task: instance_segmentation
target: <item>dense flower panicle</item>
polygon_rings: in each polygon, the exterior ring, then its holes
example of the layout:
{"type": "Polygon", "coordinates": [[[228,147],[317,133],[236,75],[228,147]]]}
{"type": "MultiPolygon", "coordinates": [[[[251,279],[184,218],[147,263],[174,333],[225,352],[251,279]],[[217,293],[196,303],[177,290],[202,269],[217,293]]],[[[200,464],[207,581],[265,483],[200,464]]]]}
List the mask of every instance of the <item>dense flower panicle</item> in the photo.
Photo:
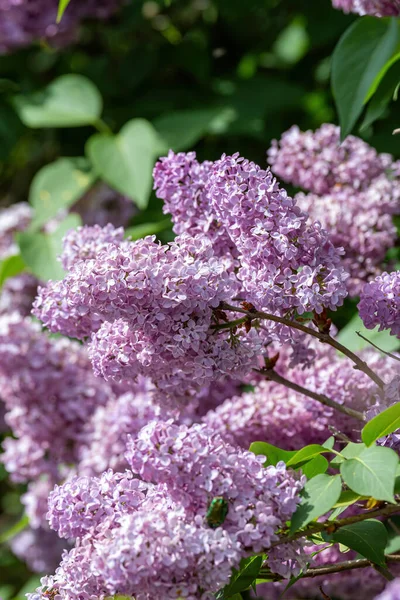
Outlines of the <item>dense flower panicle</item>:
{"type": "Polygon", "coordinates": [[[380,331],[386,329],[390,330],[390,334],[400,338],[400,270],[390,273],[385,272],[378,276],[372,281],[365,285],[360,296],[360,301],[358,305],[359,314],[364,324],[368,329],[372,329],[378,325],[380,331]]]}
{"type": "Polygon", "coordinates": [[[39,282],[36,277],[28,273],[21,273],[23,274],[8,278],[4,283],[1,289],[0,296],[0,314],[15,312],[19,313],[22,316],[29,316],[31,312],[33,303],[35,299],[39,282]]]}
{"type": "Polygon", "coordinates": [[[115,527],[115,521],[124,514],[136,509],[144,499],[144,492],[147,486],[128,471],[124,473],[115,473],[110,469],[98,477],[75,477],[60,486],[56,486],[50,494],[48,502],[48,518],[50,527],[58,532],[59,536],[65,538],[73,538],[82,537],[90,532],[94,535],[102,527],[105,537],[107,528],[115,527]]]}
{"type": "Polygon", "coordinates": [[[56,47],[62,46],[73,42],[77,36],[77,28],[84,19],[107,19],[124,3],[119,0],[82,0],[78,2],[70,2],[60,23],[56,22],[58,3],[54,0],[0,0],[0,6],[1,19],[0,24],[0,53],[8,52],[44,39],[56,47]]]}
{"type": "Polygon", "coordinates": [[[280,141],[274,140],[268,152],[268,161],[272,168],[273,172],[286,182],[318,195],[328,194],[337,186],[349,187],[355,190],[366,190],[374,179],[384,174],[390,169],[394,170],[398,168],[389,154],[380,154],[360,138],[350,135],[341,144],[340,139],[340,128],[332,124],[323,124],[318,130],[302,132],[298,126],[293,126],[283,134],[280,141]]]}
{"type": "Polygon", "coordinates": [[[349,136],[340,144],[340,128],[330,124],[324,124],[315,132],[310,131],[302,132],[295,126],[283,135],[280,142],[274,141],[268,155],[273,171],[285,180],[312,193],[298,193],[295,198],[301,208],[308,213],[312,220],[320,222],[330,235],[330,239],[335,246],[343,247],[345,253],[341,263],[350,275],[346,285],[351,295],[359,295],[364,283],[381,272],[387,251],[392,247],[397,237],[397,232],[391,216],[400,212],[400,196],[399,165],[387,154],[381,154],[357,137],[349,136]]]}
{"type": "Polygon", "coordinates": [[[236,155],[225,157],[215,163],[213,173],[210,179],[210,197],[215,213],[237,248],[240,266],[238,276],[242,283],[247,300],[254,303],[257,307],[285,313],[291,310],[321,312],[325,306],[334,310],[341,305],[347,293],[344,282],[347,277],[340,265],[340,253],[332,246],[326,233],[317,223],[307,224],[307,216],[277,183],[269,170],[263,170],[255,164],[236,155]]]}
{"type": "MultiPolygon", "coordinates": [[[[324,442],[330,434],[328,426],[333,426],[354,440],[358,439],[360,426],[357,421],[277,383],[263,380],[255,384],[254,390],[226,400],[213,410],[209,411],[203,418],[208,427],[219,434],[227,441],[245,448],[255,441],[265,441],[288,450],[299,449],[307,444],[324,442]]],[[[291,381],[305,388],[328,397],[338,403],[362,412],[366,411],[375,405],[378,391],[374,383],[362,371],[355,371],[351,362],[337,355],[334,349],[316,344],[311,346],[316,351],[315,358],[307,368],[289,368],[290,355],[284,348],[275,367],[276,371],[291,381]]],[[[374,351],[366,350],[360,356],[386,381],[390,381],[396,371],[396,365],[393,360],[381,356],[374,351]]]]}
{"type": "Polygon", "coordinates": [[[208,183],[214,167],[214,163],[210,161],[198,162],[194,152],[175,154],[171,149],[167,156],[162,158],[157,162],[153,172],[155,189],[158,197],[164,201],[163,208],[164,213],[171,215],[174,225],[173,229],[176,234],[188,233],[193,236],[199,234],[205,235],[213,241],[214,248],[217,254],[221,254],[234,252],[234,247],[225,229],[221,226],[211,205],[208,193],[208,183]]]}
{"type": "Polygon", "coordinates": [[[400,578],[396,578],[396,579],[388,583],[384,591],[375,598],[375,600],[400,600],[400,578]]]}
{"type": "MultiPolygon", "coordinates": [[[[14,241],[14,233],[25,230],[30,225],[32,218],[32,209],[27,203],[21,202],[0,210],[0,259],[2,260],[19,252],[18,248],[14,241]]],[[[0,14],[1,12],[1,2],[0,4],[0,14]]]]}
{"type": "Polygon", "coordinates": [[[118,242],[109,244],[93,258],[83,261],[74,261],[65,279],[60,282],[51,282],[46,288],[40,289],[34,312],[53,331],[83,338],[93,332],[89,350],[95,372],[107,379],[132,379],[142,375],[153,379],[161,396],[191,397],[192,388],[197,389],[220,377],[234,373],[238,378],[253,366],[262,344],[256,332],[240,330],[233,340],[229,333],[215,334],[211,329],[215,310],[221,302],[229,300],[237,294],[240,288],[239,283],[231,269],[231,257],[215,257],[211,242],[202,236],[192,238],[184,233],[168,246],[157,244],[153,235],[136,242],[118,242]]]}
{"type": "Polygon", "coordinates": [[[332,0],[333,7],[341,9],[347,13],[352,12],[361,15],[371,15],[381,17],[392,16],[396,16],[400,15],[400,0],[332,0]]]}
{"type": "Polygon", "coordinates": [[[325,229],[329,232],[332,243],[345,249],[345,254],[342,260],[342,264],[350,276],[347,282],[347,287],[351,296],[359,295],[366,281],[370,280],[380,273],[387,251],[394,245],[397,238],[397,231],[392,218],[392,212],[400,210],[400,186],[398,182],[392,182],[384,176],[376,179],[367,190],[355,191],[350,188],[335,188],[328,194],[321,196],[313,194],[298,194],[296,198],[300,206],[309,213],[312,218],[319,221],[325,229]]]}
{"type": "Polygon", "coordinates": [[[5,442],[5,454],[1,457],[15,480],[24,480],[37,476],[42,472],[57,473],[59,464],[75,462],[87,420],[97,407],[106,403],[111,392],[109,386],[94,376],[85,349],[78,344],[65,339],[54,339],[41,332],[40,326],[17,314],[0,316],[0,380],[1,394],[7,409],[6,420],[17,439],[8,438],[5,442]]]}
{"type": "Polygon", "coordinates": [[[104,183],[100,183],[91,188],[85,195],[72,206],[71,211],[78,213],[81,217],[83,223],[88,226],[92,226],[97,225],[101,227],[105,227],[110,223],[115,227],[124,227],[128,225],[131,219],[137,211],[132,199],[119,193],[112,189],[104,183]]]}
{"type": "Polygon", "coordinates": [[[124,231],[122,227],[116,228],[110,223],[105,226],[96,225],[79,227],[68,232],[63,240],[63,251],[61,257],[61,262],[65,270],[71,269],[78,261],[85,260],[95,259],[99,253],[111,244],[119,245],[123,241],[124,235],[124,231]]]}
{"type": "Polygon", "coordinates": [[[240,542],[244,552],[258,552],[268,547],[276,537],[275,531],[293,514],[299,501],[298,494],[302,486],[302,481],[296,481],[287,472],[284,463],[264,469],[262,465],[265,459],[247,451],[243,451],[223,441],[221,437],[205,426],[196,424],[189,427],[168,422],[154,421],[143,428],[136,439],[132,439],[128,444],[127,459],[133,471],[139,474],[145,481],[166,485],[173,498],[184,505],[189,513],[206,515],[207,508],[214,497],[223,497],[229,508],[223,527],[240,542]]]}

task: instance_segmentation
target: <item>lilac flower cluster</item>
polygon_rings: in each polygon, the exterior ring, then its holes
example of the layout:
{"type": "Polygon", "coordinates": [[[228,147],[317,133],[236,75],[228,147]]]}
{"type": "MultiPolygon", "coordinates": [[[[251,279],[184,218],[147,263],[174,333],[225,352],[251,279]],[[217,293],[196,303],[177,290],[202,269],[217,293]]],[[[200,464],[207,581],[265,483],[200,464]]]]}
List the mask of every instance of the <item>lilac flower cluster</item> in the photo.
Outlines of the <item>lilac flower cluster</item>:
{"type": "Polygon", "coordinates": [[[388,329],[391,334],[400,338],[400,271],[396,271],[391,273],[384,273],[365,285],[362,291],[358,308],[360,316],[363,321],[365,326],[370,330],[379,325],[379,330],[388,329]]]}
{"type": "Polygon", "coordinates": [[[274,172],[284,180],[312,193],[299,193],[295,197],[300,207],[310,214],[311,218],[320,222],[329,233],[333,244],[344,247],[345,253],[342,263],[350,275],[347,285],[351,295],[358,295],[364,283],[378,274],[388,249],[392,247],[397,237],[397,232],[392,220],[392,215],[400,212],[400,200],[399,165],[387,154],[378,154],[373,148],[357,137],[349,136],[341,144],[339,127],[325,123],[316,132],[308,131],[302,133],[296,125],[284,134],[279,142],[274,141],[268,153],[268,158],[274,172]]]}
{"type": "Polygon", "coordinates": [[[6,53],[44,39],[52,45],[57,47],[72,43],[77,38],[77,29],[83,20],[92,19],[108,19],[122,4],[121,0],[81,0],[77,2],[73,0],[67,8],[60,23],[56,23],[58,4],[57,0],[0,0],[0,7],[1,18],[0,23],[0,53],[6,53]]]}
{"type": "Polygon", "coordinates": [[[223,157],[214,163],[197,163],[194,153],[175,155],[172,151],[155,166],[154,178],[157,195],[165,201],[165,212],[171,212],[176,231],[184,230],[193,235],[200,232],[212,240],[217,254],[231,254],[238,267],[238,275],[246,300],[253,303],[256,307],[286,313],[292,310],[321,312],[323,307],[334,309],[341,304],[346,293],[344,283],[346,277],[340,267],[340,253],[333,247],[324,231],[315,223],[307,224],[307,216],[277,183],[269,170],[263,170],[257,165],[236,155],[223,157]]]}
{"type": "MultiPolygon", "coordinates": [[[[265,441],[288,450],[298,449],[310,443],[323,443],[331,434],[328,427],[332,426],[356,441],[359,435],[360,424],[352,418],[342,414],[280,384],[264,379],[255,383],[254,390],[228,399],[205,415],[203,419],[207,426],[231,443],[247,448],[256,440],[265,441]]],[[[368,411],[376,403],[378,391],[375,385],[363,372],[354,370],[351,362],[340,357],[332,347],[314,344],[315,356],[311,365],[302,369],[289,367],[289,353],[284,347],[274,370],[304,388],[326,396],[340,404],[362,412],[368,411]]],[[[396,373],[396,365],[394,361],[369,350],[365,350],[361,355],[370,367],[389,383],[396,373]]]]}
{"type": "Polygon", "coordinates": [[[4,314],[12,312],[16,312],[23,316],[29,316],[31,312],[33,303],[37,293],[38,281],[36,277],[28,273],[21,273],[23,274],[8,278],[4,283],[1,289],[0,296],[0,314],[4,314]]]}
{"type": "Polygon", "coordinates": [[[361,15],[371,15],[381,17],[392,16],[396,16],[400,15],[400,0],[332,0],[333,7],[341,9],[347,13],[352,12],[361,15]]]}
{"type": "Polygon", "coordinates": [[[4,452],[2,459],[15,481],[24,481],[37,477],[41,474],[48,474],[58,480],[60,465],[75,463],[81,438],[88,419],[98,405],[104,405],[108,398],[107,386],[94,377],[85,350],[77,344],[64,339],[50,338],[41,332],[39,326],[17,314],[0,316],[0,383],[2,398],[7,406],[6,421],[17,439],[7,438],[4,443],[4,452]]]}
{"type": "MultiPolygon", "coordinates": [[[[8,257],[18,253],[18,248],[14,241],[14,234],[17,232],[22,231],[29,227],[32,219],[33,212],[30,206],[26,203],[21,202],[4,209],[0,210],[0,259],[3,260],[8,257]]],[[[1,3],[0,5],[0,12],[1,10],[1,3]]]]}
{"type": "Polygon", "coordinates": [[[60,332],[78,338],[86,338],[92,333],[89,350],[95,372],[107,379],[136,379],[139,375],[147,376],[157,382],[157,393],[161,396],[175,396],[175,400],[191,398],[192,388],[198,389],[216,379],[230,373],[240,376],[252,366],[261,349],[261,344],[255,331],[240,331],[233,340],[229,334],[221,335],[213,334],[214,311],[222,301],[230,300],[239,290],[239,284],[232,270],[231,257],[216,257],[211,242],[199,236],[191,238],[185,233],[168,246],[159,245],[152,236],[136,242],[120,241],[119,230],[113,231],[111,226],[100,234],[94,228],[85,228],[67,238],[62,260],[69,273],[62,282],[49,282],[48,287],[40,289],[34,312],[54,332],[60,332]]]}
{"type": "Polygon", "coordinates": [[[390,582],[382,593],[377,596],[374,600],[400,600],[400,578],[396,578],[396,579],[390,582]]]}
{"type": "Polygon", "coordinates": [[[154,421],[144,428],[137,438],[130,440],[127,459],[134,471],[117,474],[109,470],[99,477],[75,477],[53,490],[49,499],[49,523],[63,538],[77,537],[76,546],[63,559],[54,576],[44,578],[38,592],[27,596],[29,600],[37,600],[51,597],[72,600],[83,596],[101,598],[116,594],[132,596],[139,600],[184,598],[188,600],[211,599],[214,593],[228,582],[233,567],[238,567],[241,558],[267,547],[276,537],[276,532],[292,515],[299,501],[302,480],[295,480],[286,470],[284,464],[265,469],[261,466],[264,458],[233,448],[203,425],[179,426],[170,422],[154,421]],[[206,515],[212,498],[222,495],[228,506],[228,515],[215,527],[209,526],[206,515]],[[140,473],[145,481],[136,478],[140,473]]]}

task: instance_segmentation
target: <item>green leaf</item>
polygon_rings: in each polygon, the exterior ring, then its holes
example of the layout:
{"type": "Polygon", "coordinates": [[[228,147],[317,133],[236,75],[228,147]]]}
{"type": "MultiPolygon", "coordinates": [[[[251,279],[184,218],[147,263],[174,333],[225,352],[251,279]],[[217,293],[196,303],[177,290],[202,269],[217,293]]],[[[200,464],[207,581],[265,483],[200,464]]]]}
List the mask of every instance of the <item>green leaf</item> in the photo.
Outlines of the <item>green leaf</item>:
{"type": "Polygon", "coordinates": [[[337,337],[338,341],[354,352],[357,352],[365,348],[371,348],[371,345],[357,334],[358,331],[369,340],[384,350],[390,352],[400,347],[400,341],[395,336],[391,336],[388,331],[379,332],[377,328],[369,330],[364,327],[363,323],[357,314],[339,333],[337,337]]]}
{"type": "Polygon", "coordinates": [[[152,172],[155,160],[159,153],[165,149],[158,135],[150,123],[143,119],[134,119],[125,124],[118,135],[96,134],[89,139],[86,146],[86,152],[98,175],[112,187],[131,198],[139,208],[143,209],[147,207],[152,187],[152,172]]]}
{"type": "Polygon", "coordinates": [[[329,452],[329,449],[320,445],[316,444],[312,444],[303,448],[295,453],[289,460],[286,464],[288,466],[292,466],[299,465],[314,458],[316,456],[320,455],[320,454],[329,452]]]}
{"type": "Polygon", "coordinates": [[[68,74],[57,78],[42,91],[27,95],[18,95],[14,97],[13,104],[20,118],[25,125],[32,128],[65,127],[76,127],[96,124],[102,112],[102,97],[94,84],[84,76],[72,74],[68,74]]]}
{"type": "Polygon", "coordinates": [[[365,130],[384,114],[388,105],[394,98],[394,93],[400,80],[400,55],[397,55],[396,62],[385,75],[378,88],[369,102],[363,121],[360,127],[360,131],[365,130]]]}
{"type": "Polygon", "coordinates": [[[34,218],[30,229],[36,229],[41,227],[51,219],[57,216],[61,210],[70,208],[74,203],[80,199],[93,183],[95,178],[93,173],[90,170],[89,162],[84,158],[61,158],[56,161],[43,167],[35,176],[32,182],[29,195],[29,201],[35,210],[34,218]]]}
{"type": "Polygon", "coordinates": [[[369,446],[379,439],[395,431],[400,428],[400,402],[391,406],[376,416],[364,426],[361,432],[362,439],[365,444],[369,446]]]}
{"type": "Polygon", "coordinates": [[[272,465],[275,466],[278,462],[282,461],[286,463],[298,452],[296,451],[286,451],[265,442],[255,442],[251,444],[249,450],[257,455],[264,455],[267,459],[263,466],[268,466],[272,465]]]}
{"type": "Polygon", "coordinates": [[[329,466],[328,460],[322,455],[318,455],[310,461],[305,464],[301,467],[303,474],[308,478],[306,479],[311,479],[317,475],[322,474],[326,472],[329,466]]]}
{"type": "Polygon", "coordinates": [[[388,542],[384,553],[388,554],[397,553],[400,549],[400,516],[390,516],[384,523],[388,533],[388,542]]]}
{"type": "Polygon", "coordinates": [[[6,531],[0,534],[0,544],[7,542],[13,538],[22,531],[29,525],[29,520],[28,516],[24,515],[19,521],[6,531]]]}
{"type": "Polygon", "coordinates": [[[213,131],[214,125],[225,111],[225,109],[217,108],[209,109],[185,110],[169,113],[158,118],[153,123],[155,128],[166,144],[167,149],[171,149],[175,151],[187,150],[193,146],[207,134],[213,131]]]}
{"type": "Polygon", "coordinates": [[[321,474],[316,476],[306,483],[304,488],[301,494],[302,498],[302,502],[298,507],[291,520],[291,533],[299,529],[304,527],[313,520],[328,512],[336,503],[340,496],[342,487],[340,475],[332,476],[321,474]]]}
{"type": "Polygon", "coordinates": [[[147,236],[159,233],[167,229],[171,228],[171,219],[165,219],[159,222],[149,223],[143,223],[129,228],[125,230],[125,237],[135,240],[140,239],[147,236]]]}
{"type": "Polygon", "coordinates": [[[340,470],[343,480],[350,489],[361,495],[372,497],[377,500],[384,500],[393,503],[395,502],[393,494],[397,467],[399,461],[396,453],[391,449],[382,447],[372,446],[364,450],[357,456],[343,462],[340,466],[340,470]]]}
{"type": "Polygon", "coordinates": [[[243,559],[240,564],[240,568],[238,571],[234,570],[229,584],[217,595],[217,599],[224,600],[234,600],[235,595],[244,590],[250,587],[257,578],[263,561],[263,556],[254,556],[247,559],[243,559]]]}
{"type": "Polygon", "coordinates": [[[331,462],[331,466],[338,467],[346,458],[349,459],[353,458],[357,456],[366,449],[366,445],[362,443],[356,443],[350,442],[344,447],[340,453],[340,457],[338,454],[331,462]]]}
{"type": "Polygon", "coordinates": [[[6,258],[0,262],[0,288],[2,287],[5,281],[9,278],[17,275],[23,271],[26,266],[21,256],[19,255],[14,255],[6,258]]]}
{"type": "Polygon", "coordinates": [[[67,7],[71,0],[59,0],[59,2],[57,16],[56,22],[59,24],[65,11],[67,7]]]}
{"type": "Polygon", "coordinates": [[[330,436],[322,445],[323,447],[331,450],[332,449],[333,449],[335,443],[335,439],[334,436],[330,436]]]}
{"type": "Polygon", "coordinates": [[[362,111],[370,89],[380,71],[395,52],[398,41],[398,27],[395,19],[377,19],[373,17],[364,17],[357,20],[348,28],[339,41],[334,51],[332,59],[332,89],[339,115],[342,140],[350,133],[362,111]]]}
{"type": "Polygon", "coordinates": [[[353,504],[362,498],[364,498],[362,496],[356,493],[351,490],[345,490],[341,492],[339,499],[333,507],[333,508],[346,507],[347,507],[353,504]]]}
{"type": "Polygon", "coordinates": [[[376,564],[381,565],[385,565],[385,556],[384,556],[388,535],[385,527],[381,522],[374,519],[369,519],[364,521],[341,527],[330,538],[330,540],[344,545],[356,551],[369,560],[376,564]]]}
{"type": "Polygon", "coordinates": [[[66,218],[52,234],[46,234],[34,232],[24,232],[17,234],[17,239],[22,257],[26,264],[35,275],[43,281],[62,279],[65,274],[60,263],[57,258],[60,254],[62,249],[62,240],[67,231],[80,225],[81,221],[78,215],[72,214],[66,218]]]}

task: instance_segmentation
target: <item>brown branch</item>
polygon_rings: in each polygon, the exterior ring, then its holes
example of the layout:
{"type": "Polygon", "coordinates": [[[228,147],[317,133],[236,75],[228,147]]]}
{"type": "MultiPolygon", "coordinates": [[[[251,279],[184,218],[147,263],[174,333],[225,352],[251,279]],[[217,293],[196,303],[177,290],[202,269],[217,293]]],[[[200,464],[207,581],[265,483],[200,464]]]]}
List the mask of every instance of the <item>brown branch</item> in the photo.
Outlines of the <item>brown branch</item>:
{"type": "Polygon", "coordinates": [[[283,385],[286,387],[311,398],[322,404],[358,420],[364,422],[365,420],[363,414],[356,410],[352,409],[340,404],[326,396],[312,391],[284,378],[272,369],[264,369],[256,370],[256,371],[266,376],[267,379],[283,385]]]}
{"type": "Polygon", "coordinates": [[[326,521],[323,523],[315,523],[306,529],[295,532],[294,534],[281,536],[277,541],[271,543],[271,547],[273,547],[287,543],[289,543],[301,538],[324,531],[329,531],[333,529],[333,532],[344,526],[349,525],[369,519],[381,516],[388,516],[396,513],[400,513],[400,505],[389,504],[384,507],[356,515],[333,521],[326,521]]]}
{"type": "MultiPolygon", "coordinates": [[[[356,559],[354,560],[350,560],[328,565],[324,565],[308,569],[301,578],[313,578],[319,576],[336,573],[373,566],[373,563],[367,559],[356,559]]],[[[387,555],[386,558],[388,562],[400,562],[400,555],[387,555]]],[[[278,575],[273,575],[273,581],[282,581],[284,578],[278,575]]],[[[261,570],[258,577],[266,576],[270,576],[270,572],[264,572],[261,570]]]]}
{"type": "Polygon", "coordinates": [[[378,346],[358,331],[355,333],[362,339],[368,343],[380,352],[393,359],[393,360],[400,361],[400,357],[390,352],[386,351],[378,346]]]}
{"type": "MultiPolygon", "coordinates": [[[[299,322],[265,312],[253,310],[250,311],[224,303],[220,306],[222,310],[231,311],[247,315],[249,321],[256,319],[263,319],[273,321],[301,331],[318,339],[323,343],[327,343],[334,348],[339,351],[353,361],[357,369],[363,372],[377,384],[379,388],[383,389],[384,383],[382,379],[359,357],[354,353],[328,334],[313,329],[299,322]]],[[[229,322],[223,324],[214,326],[215,330],[229,328],[229,322]]]]}

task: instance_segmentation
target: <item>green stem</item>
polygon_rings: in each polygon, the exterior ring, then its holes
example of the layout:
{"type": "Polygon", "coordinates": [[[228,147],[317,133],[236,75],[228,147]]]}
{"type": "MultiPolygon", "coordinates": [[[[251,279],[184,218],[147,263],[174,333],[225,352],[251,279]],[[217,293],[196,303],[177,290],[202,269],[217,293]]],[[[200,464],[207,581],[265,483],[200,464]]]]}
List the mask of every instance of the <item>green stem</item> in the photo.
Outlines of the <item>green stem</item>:
{"type": "Polygon", "coordinates": [[[93,127],[95,127],[100,133],[104,133],[110,135],[113,133],[110,127],[100,118],[99,118],[92,122],[93,127]]]}

